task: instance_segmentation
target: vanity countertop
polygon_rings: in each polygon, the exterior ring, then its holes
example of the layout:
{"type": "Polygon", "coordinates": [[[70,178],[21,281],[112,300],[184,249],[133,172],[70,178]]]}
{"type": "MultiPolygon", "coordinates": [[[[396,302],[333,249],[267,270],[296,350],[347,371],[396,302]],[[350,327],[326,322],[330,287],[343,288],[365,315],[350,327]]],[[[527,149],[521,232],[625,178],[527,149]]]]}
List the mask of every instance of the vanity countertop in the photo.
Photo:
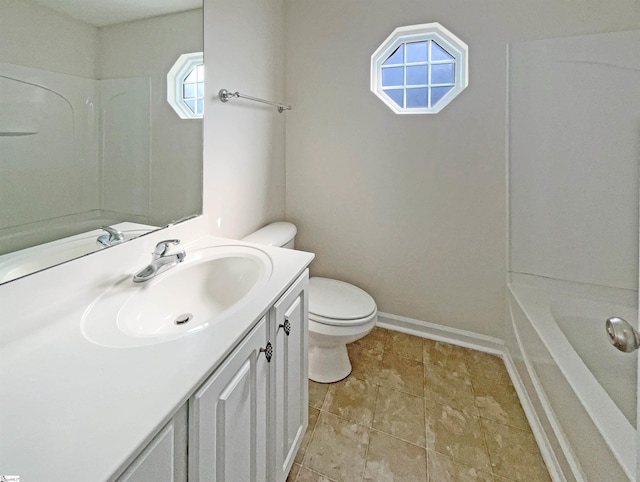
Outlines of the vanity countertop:
{"type": "Polygon", "coordinates": [[[123,276],[129,276],[149,262],[152,249],[158,241],[174,237],[194,240],[179,247],[187,251],[210,246],[251,244],[209,236],[194,237],[188,226],[176,226],[115,247],[0,286],[0,385],[2,392],[0,403],[0,475],[20,475],[23,481],[97,481],[109,479],[137,453],[231,351],[311,262],[313,254],[254,244],[272,259],[273,270],[266,284],[252,295],[252,301],[243,305],[233,316],[193,334],[162,343],[132,348],[114,348],[97,345],[87,340],[81,332],[81,319],[92,301],[123,276]]]}

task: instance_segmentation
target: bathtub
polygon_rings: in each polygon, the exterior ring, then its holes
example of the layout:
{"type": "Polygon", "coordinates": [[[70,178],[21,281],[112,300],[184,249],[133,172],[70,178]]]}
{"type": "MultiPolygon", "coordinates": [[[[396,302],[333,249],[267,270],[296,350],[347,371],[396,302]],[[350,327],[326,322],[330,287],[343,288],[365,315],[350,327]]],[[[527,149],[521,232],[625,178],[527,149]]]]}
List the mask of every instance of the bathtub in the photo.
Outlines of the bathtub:
{"type": "Polygon", "coordinates": [[[512,273],[507,292],[508,312],[505,342],[508,356],[516,373],[516,383],[542,445],[547,464],[555,479],[585,481],[621,481],[636,480],[637,442],[636,438],[637,352],[626,354],[618,351],[607,341],[604,323],[607,317],[620,316],[633,323],[637,318],[637,292],[560,281],[512,273]]]}

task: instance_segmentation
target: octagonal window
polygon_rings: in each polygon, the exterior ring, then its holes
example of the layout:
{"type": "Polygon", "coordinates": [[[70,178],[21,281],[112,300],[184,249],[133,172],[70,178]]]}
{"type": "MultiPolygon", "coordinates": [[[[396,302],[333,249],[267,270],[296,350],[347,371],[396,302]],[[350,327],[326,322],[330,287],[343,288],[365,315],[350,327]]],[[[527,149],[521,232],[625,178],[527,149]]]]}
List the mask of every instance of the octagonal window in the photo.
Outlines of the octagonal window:
{"type": "Polygon", "coordinates": [[[181,55],[167,74],[167,101],[181,118],[186,119],[199,119],[203,117],[204,92],[204,77],[203,52],[196,52],[181,55]]]}
{"type": "Polygon", "coordinates": [[[424,24],[397,28],[373,54],[371,60],[371,89],[390,109],[399,114],[431,114],[439,112],[468,86],[468,46],[452,33],[437,23],[424,24]]]}

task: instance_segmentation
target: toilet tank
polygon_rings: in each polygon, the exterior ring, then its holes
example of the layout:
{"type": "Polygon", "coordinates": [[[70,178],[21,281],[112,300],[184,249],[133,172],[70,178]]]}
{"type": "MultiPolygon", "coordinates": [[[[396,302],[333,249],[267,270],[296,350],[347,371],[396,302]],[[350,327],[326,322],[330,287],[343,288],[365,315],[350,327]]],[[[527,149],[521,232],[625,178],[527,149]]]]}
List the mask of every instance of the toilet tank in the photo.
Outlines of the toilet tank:
{"type": "Polygon", "coordinates": [[[243,241],[292,249],[294,248],[295,236],[297,232],[297,228],[294,224],[287,222],[275,222],[270,224],[269,224],[243,238],[243,241]]]}

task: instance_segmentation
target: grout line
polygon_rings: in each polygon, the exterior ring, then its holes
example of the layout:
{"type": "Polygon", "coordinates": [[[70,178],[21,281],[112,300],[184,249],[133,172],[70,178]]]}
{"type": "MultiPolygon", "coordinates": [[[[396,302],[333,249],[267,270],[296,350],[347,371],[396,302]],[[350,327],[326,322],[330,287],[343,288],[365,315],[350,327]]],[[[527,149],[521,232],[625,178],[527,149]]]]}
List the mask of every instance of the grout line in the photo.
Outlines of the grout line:
{"type": "Polygon", "coordinates": [[[375,397],[375,401],[374,403],[372,416],[369,429],[369,434],[367,446],[365,451],[364,462],[365,460],[363,471],[361,475],[361,481],[364,481],[367,465],[369,450],[371,442],[371,432],[373,429],[373,424],[378,401],[379,391],[379,385],[376,384],[375,392],[376,391],[375,397]]]}
{"type": "MultiPolygon", "coordinates": [[[[310,435],[309,440],[306,447],[305,448],[305,452],[300,464],[301,468],[303,466],[308,454],[308,449],[310,446],[313,440],[315,433],[320,417],[320,413],[319,413],[313,428],[310,435]]],[[[299,476],[299,472],[297,476],[296,477],[296,481],[299,476]]],[[[295,462],[295,456],[294,458],[294,464],[295,462]]],[[[312,408],[316,408],[314,407],[309,407],[312,408]]],[[[305,466],[305,468],[309,468],[307,467],[305,466]]]]}

